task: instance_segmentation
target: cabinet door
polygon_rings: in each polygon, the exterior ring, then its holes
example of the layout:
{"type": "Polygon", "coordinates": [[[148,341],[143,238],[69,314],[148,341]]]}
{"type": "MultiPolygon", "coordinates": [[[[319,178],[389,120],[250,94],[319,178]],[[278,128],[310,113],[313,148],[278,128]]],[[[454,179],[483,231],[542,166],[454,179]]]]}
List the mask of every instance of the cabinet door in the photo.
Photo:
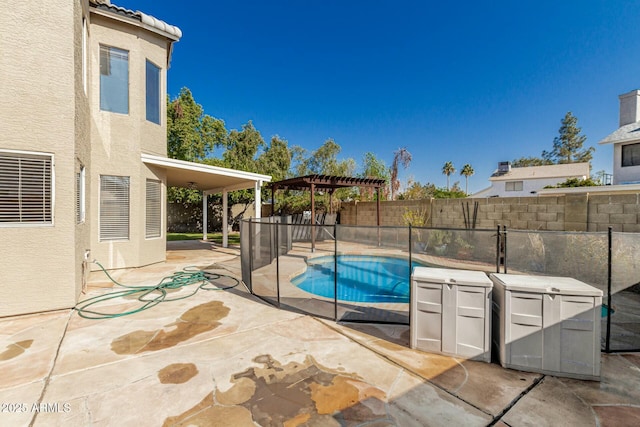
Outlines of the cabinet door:
{"type": "Polygon", "coordinates": [[[565,372],[588,375],[598,375],[595,365],[599,365],[599,348],[600,344],[599,331],[599,314],[593,297],[575,296],[562,296],[560,309],[561,315],[560,343],[561,347],[560,356],[560,371],[565,372]]]}
{"type": "Polygon", "coordinates": [[[489,349],[488,342],[488,326],[487,317],[489,292],[484,287],[456,286],[457,290],[457,304],[455,308],[456,316],[455,322],[457,331],[455,335],[456,343],[455,353],[467,357],[474,357],[482,355],[489,349]]]}
{"type": "Polygon", "coordinates": [[[416,291],[416,319],[412,319],[412,323],[414,323],[416,328],[416,348],[427,351],[442,351],[442,285],[422,282],[417,282],[415,289],[416,291]]]}
{"type": "Polygon", "coordinates": [[[507,296],[510,308],[507,312],[505,340],[507,363],[517,366],[542,369],[543,336],[542,323],[542,295],[538,294],[522,292],[514,292],[508,291],[507,296]]]}

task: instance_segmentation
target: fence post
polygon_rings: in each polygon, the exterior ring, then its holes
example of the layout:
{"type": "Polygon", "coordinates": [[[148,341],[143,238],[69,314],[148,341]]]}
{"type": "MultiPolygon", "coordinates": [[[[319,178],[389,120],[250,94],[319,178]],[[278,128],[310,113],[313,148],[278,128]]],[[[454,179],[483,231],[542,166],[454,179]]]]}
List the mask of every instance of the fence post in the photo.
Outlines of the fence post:
{"type": "Polygon", "coordinates": [[[507,229],[506,225],[503,225],[503,257],[504,273],[507,274],[507,229]]]}
{"type": "Polygon", "coordinates": [[[611,294],[612,290],[612,233],[613,227],[609,225],[608,230],[608,262],[607,285],[607,320],[606,329],[605,350],[606,354],[610,352],[610,345],[611,323],[611,316],[612,298],[611,294]]]}
{"type": "Polygon", "coordinates": [[[253,248],[253,230],[251,218],[248,221],[249,236],[248,237],[249,251],[248,249],[249,257],[249,289],[251,294],[253,294],[252,284],[253,262],[254,255],[253,248]]]}
{"type": "Polygon", "coordinates": [[[411,318],[412,290],[412,283],[411,279],[412,273],[412,226],[410,222],[409,224],[409,239],[408,237],[409,245],[409,276],[408,280],[409,286],[409,325],[411,325],[411,318]]]}
{"type": "Polygon", "coordinates": [[[337,260],[338,252],[338,241],[337,228],[337,224],[334,224],[334,234],[333,232],[334,240],[334,321],[338,322],[338,311],[337,307],[338,301],[337,295],[338,293],[338,284],[337,286],[338,278],[338,264],[337,260]]]}
{"type": "Polygon", "coordinates": [[[409,231],[408,243],[409,245],[409,264],[410,270],[411,272],[412,264],[412,226],[410,223],[408,227],[409,231]]]}
{"type": "Polygon", "coordinates": [[[497,225],[496,242],[496,273],[500,273],[500,256],[501,250],[500,252],[501,232],[501,228],[500,224],[497,225]]]}
{"type": "Polygon", "coordinates": [[[276,284],[277,298],[278,308],[281,308],[280,294],[279,277],[280,279],[279,270],[279,233],[280,231],[278,227],[280,223],[275,222],[275,217],[272,217],[274,220],[271,225],[275,225],[275,248],[276,270],[276,284]]]}

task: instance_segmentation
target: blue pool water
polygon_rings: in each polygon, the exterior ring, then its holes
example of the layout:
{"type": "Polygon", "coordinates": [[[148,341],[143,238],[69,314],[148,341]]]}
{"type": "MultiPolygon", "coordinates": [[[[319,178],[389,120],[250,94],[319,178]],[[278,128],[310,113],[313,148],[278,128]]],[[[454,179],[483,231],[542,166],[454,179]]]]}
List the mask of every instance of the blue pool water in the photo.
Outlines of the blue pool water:
{"type": "MultiPolygon", "coordinates": [[[[407,259],[388,257],[349,255],[339,255],[337,260],[338,274],[338,282],[337,291],[339,300],[359,302],[386,302],[409,303],[409,281],[410,273],[407,259]]],[[[333,256],[325,256],[309,260],[306,272],[293,279],[292,283],[301,289],[319,296],[334,298],[335,293],[334,282],[334,273],[335,265],[333,256]]],[[[425,266],[425,264],[413,261],[413,266],[425,266]]]]}

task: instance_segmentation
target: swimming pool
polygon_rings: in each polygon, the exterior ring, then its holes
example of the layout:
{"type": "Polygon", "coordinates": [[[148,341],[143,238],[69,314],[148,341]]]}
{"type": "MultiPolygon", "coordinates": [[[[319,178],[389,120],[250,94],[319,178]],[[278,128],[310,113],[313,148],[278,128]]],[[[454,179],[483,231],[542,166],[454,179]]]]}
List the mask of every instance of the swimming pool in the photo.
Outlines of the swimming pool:
{"type": "MultiPolygon", "coordinates": [[[[345,255],[338,255],[337,259],[338,275],[337,286],[338,300],[358,302],[368,302],[379,303],[383,302],[404,303],[409,303],[409,270],[408,259],[379,256],[345,255]]],[[[334,274],[335,265],[333,256],[323,256],[309,260],[307,270],[302,274],[291,280],[293,284],[303,290],[327,298],[335,299],[334,274]]],[[[423,263],[413,261],[413,266],[428,266],[423,263]]]]}

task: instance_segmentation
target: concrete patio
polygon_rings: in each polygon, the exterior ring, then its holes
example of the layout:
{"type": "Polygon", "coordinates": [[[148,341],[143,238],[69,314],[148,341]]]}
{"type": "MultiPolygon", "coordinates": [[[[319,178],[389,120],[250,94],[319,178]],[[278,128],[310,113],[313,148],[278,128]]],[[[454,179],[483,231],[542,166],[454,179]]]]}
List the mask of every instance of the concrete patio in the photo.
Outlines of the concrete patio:
{"type": "MultiPolygon", "coordinates": [[[[137,314],[100,320],[84,319],[71,310],[0,319],[0,425],[15,426],[151,426],[155,425],[250,426],[459,426],[640,426],[640,354],[602,355],[602,382],[579,381],[505,369],[494,363],[476,362],[410,350],[408,326],[337,323],[277,309],[250,295],[241,283],[229,290],[201,290],[186,299],[164,302],[137,314]]],[[[239,250],[200,242],[169,242],[166,262],[138,269],[116,271],[113,278],[126,285],[151,285],[189,265],[223,275],[213,283],[221,287],[234,286],[240,276],[239,250]]],[[[115,290],[103,272],[93,272],[86,298],[115,290]]],[[[141,305],[129,296],[110,300],[104,308],[116,313],[141,305]]],[[[194,292],[193,286],[170,291],[170,299],[194,292]]]]}

